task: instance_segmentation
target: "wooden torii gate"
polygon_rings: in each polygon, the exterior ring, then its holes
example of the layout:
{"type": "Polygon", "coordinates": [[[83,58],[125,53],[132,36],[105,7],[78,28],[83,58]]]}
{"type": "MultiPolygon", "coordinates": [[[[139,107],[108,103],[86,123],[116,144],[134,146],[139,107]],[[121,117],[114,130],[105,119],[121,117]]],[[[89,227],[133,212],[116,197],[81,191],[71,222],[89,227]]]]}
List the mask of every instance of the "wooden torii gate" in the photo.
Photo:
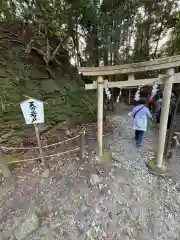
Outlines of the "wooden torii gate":
{"type": "Polygon", "coordinates": [[[86,84],[85,87],[86,90],[97,89],[98,105],[98,112],[97,116],[98,126],[97,138],[98,142],[98,153],[100,158],[102,157],[103,145],[103,89],[107,87],[108,88],[115,88],[113,87],[121,88],[147,85],[151,85],[157,80],[159,84],[165,84],[164,91],[162,107],[160,124],[158,144],[158,150],[156,158],[156,167],[159,169],[164,169],[163,162],[165,144],[168,118],[171,95],[173,83],[180,83],[180,73],[175,73],[173,68],[180,66],[180,55],[177,56],[169,57],[143,62],[128,64],[111,66],[95,67],[79,67],[79,72],[85,76],[97,76],[97,81],[95,81],[91,84],[86,84]],[[134,74],[138,72],[152,71],[157,70],[161,70],[163,69],[167,70],[165,75],[159,75],[158,78],[139,79],[135,79],[134,74]],[[103,80],[103,76],[113,75],[116,74],[127,74],[128,76],[127,81],[108,82],[108,80],[103,80]]]}

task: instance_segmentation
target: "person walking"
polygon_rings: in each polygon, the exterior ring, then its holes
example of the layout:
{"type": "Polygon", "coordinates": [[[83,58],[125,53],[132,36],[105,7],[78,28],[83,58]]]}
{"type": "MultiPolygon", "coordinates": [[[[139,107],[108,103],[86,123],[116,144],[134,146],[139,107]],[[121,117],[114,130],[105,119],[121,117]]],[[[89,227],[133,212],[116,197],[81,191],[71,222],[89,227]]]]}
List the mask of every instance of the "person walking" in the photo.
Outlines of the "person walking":
{"type": "MultiPolygon", "coordinates": [[[[171,98],[169,112],[167,127],[167,130],[169,130],[173,114],[174,114],[174,110],[176,105],[176,98],[174,94],[172,92],[171,98]]],[[[161,92],[160,98],[156,101],[155,105],[156,119],[156,124],[159,124],[160,122],[161,111],[162,105],[162,99],[163,95],[161,92]]]]}
{"type": "Polygon", "coordinates": [[[160,122],[161,109],[162,105],[162,92],[157,100],[156,99],[155,106],[155,113],[156,117],[155,115],[156,119],[156,124],[159,124],[160,122]]]}
{"type": "Polygon", "coordinates": [[[148,96],[148,101],[147,106],[149,109],[151,113],[153,113],[155,101],[155,97],[153,96],[151,92],[150,92],[148,96]]]}
{"type": "Polygon", "coordinates": [[[139,104],[135,107],[132,110],[128,115],[132,117],[132,127],[134,131],[135,129],[135,135],[136,145],[138,148],[142,147],[143,136],[147,129],[147,119],[150,118],[152,119],[152,116],[147,106],[146,107],[147,102],[145,98],[141,98],[138,102],[139,104]]]}
{"type": "Polygon", "coordinates": [[[170,106],[169,113],[168,122],[167,126],[167,130],[169,130],[171,123],[171,122],[174,112],[176,105],[176,98],[175,94],[172,93],[171,96],[170,106]]]}

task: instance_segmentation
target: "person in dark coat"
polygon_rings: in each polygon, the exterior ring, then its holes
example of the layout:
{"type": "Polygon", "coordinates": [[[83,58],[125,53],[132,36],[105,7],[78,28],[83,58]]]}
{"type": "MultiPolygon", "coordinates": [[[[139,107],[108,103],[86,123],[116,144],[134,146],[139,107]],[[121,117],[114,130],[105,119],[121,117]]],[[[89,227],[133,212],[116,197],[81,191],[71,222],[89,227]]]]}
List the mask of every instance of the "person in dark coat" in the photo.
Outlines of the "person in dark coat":
{"type": "Polygon", "coordinates": [[[172,119],[172,115],[173,116],[176,105],[176,98],[174,94],[172,92],[170,106],[169,113],[168,122],[167,129],[169,130],[172,119]]]}
{"type": "Polygon", "coordinates": [[[162,93],[158,96],[160,97],[156,100],[154,109],[155,109],[156,120],[156,124],[160,123],[161,108],[162,106],[162,93]]]}
{"type": "MultiPolygon", "coordinates": [[[[173,114],[174,114],[174,112],[176,104],[176,98],[174,94],[172,93],[171,97],[170,106],[168,120],[167,129],[169,130],[173,114]]],[[[161,110],[162,104],[162,94],[158,100],[157,100],[155,104],[156,118],[156,124],[160,123],[161,110]]]]}
{"type": "Polygon", "coordinates": [[[152,112],[154,107],[155,101],[154,95],[153,97],[151,93],[149,93],[148,100],[148,105],[147,105],[150,111],[152,112]]]}

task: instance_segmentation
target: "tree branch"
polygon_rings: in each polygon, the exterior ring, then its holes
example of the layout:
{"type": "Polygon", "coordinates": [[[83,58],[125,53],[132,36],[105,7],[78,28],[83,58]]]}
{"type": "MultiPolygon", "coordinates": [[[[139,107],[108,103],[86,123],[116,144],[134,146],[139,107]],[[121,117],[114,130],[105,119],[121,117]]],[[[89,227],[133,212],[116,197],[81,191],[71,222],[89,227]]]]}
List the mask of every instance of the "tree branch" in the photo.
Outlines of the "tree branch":
{"type": "Polygon", "coordinates": [[[51,59],[52,61],[58,52],[61,46],[61,43],[59,43],[59,44],[54,51],[51,57],[51,59]]]}

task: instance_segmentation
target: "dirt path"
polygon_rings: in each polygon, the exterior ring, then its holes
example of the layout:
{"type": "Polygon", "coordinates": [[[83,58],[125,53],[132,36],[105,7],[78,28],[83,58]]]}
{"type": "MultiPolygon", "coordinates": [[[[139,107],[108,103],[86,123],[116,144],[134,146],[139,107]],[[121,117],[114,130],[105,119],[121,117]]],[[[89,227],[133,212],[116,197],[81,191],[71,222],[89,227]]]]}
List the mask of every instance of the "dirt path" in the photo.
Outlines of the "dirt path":
{"type": "Polygon", "coordinates": [[[154,155],[157,147],[157,131],[152,126],[147,132],[145,136],[143,147],[144,148],[140,151],[135,148],[134,133],[131,127],[131,120],[127,115],[129,108],[127,111],[121,112],[121,115],[116,115],[109,118],[115,127],[113,136],[110,140],[113,156],[118,161],[115,180],[117,182],[120,177],[120,184],[122,184],[123,179],[122,177],[126,172],[132,176],[126,182],[127,185],[123,195],[125,197],[124,202],[127,207],[126,211],[135,222],[134,228],[131,224],[129,220],[127,224],[132,233],[130,239],[179,239],[180,235],[180,229],[179,224],[180,219],[179,215],[180,211],[179,200],[180,200],[178,187],[180,178],[176,180],[176,184],[171,180],[164,180],[149,174],[145,163],[146,163],[149,158],[154,155]],[[126,171],[122,170],[124,167],[126,171]]]}
{"type": "MultiPolygon", "coordinates": [[[[2,239],[14,239],[14,231],[27,215],[32,212],[37,212],[41,222],[40,228],[25,239],[30,240],[56,240],[66,240],[70,239],[75,240],[95,239],[132,240],[151,240],[180,239],[180,198],[177,181],[176,185],[170,180],[166,180],[150,175],[147,170],[145,162],[152,153],[156,145],[156,135],[152,130],[148,131],[144,141],[144,148],[141,152],[136,150],[133,137],[130,120],[127,116],[128,110],[123,110],[125,106],[120,106],[119,111],[122,115],[114,115],[109,118],[114,127],[113,134],[105,138],[109,141],[114,159],[109,173],[105,172],[102,167],[95,159],[92,151],[96,145],[93,139],[88,140],[89,155],[85,162],[78,160],[75,156],[64,163],[60,162],[51,166],[51,176],[47,179],[41,178],[38,167],[33,167],[33,175],[16,178],[16,183],[10,185],[4,194],[1,194],[0,210],[2,239]]],[[[2,188],[8,185],[2,183],[2,188]]]]}

